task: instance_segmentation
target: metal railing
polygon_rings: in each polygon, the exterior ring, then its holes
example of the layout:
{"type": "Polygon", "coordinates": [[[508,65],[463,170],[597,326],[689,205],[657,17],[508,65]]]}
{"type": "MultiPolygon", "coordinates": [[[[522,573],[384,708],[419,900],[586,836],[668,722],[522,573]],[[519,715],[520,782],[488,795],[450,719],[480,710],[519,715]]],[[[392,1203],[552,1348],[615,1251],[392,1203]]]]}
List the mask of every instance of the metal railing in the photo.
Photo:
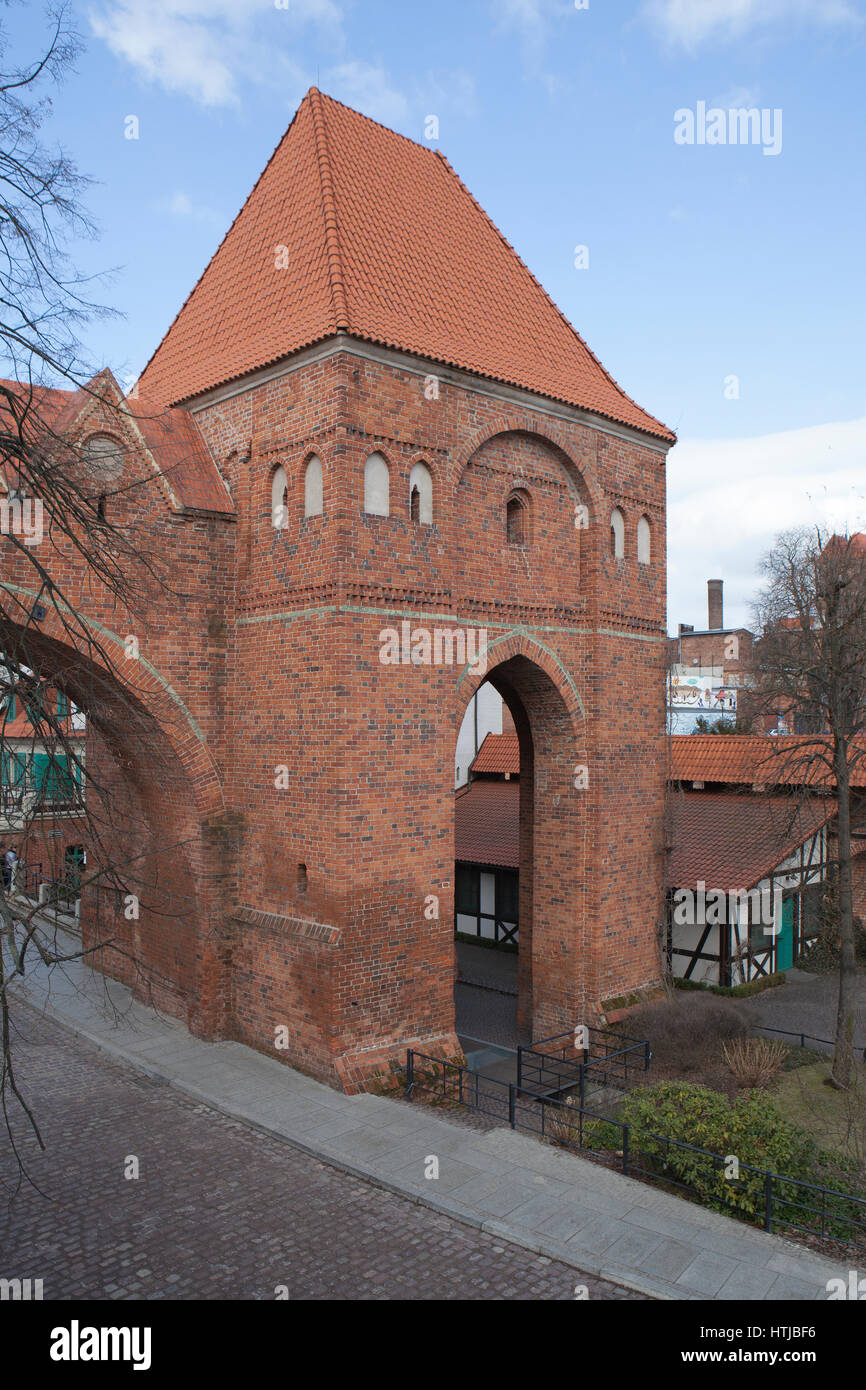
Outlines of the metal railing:
{"type": "Polygon", "coordinates": [[[470,1071],[462,1066],[409,1049],[407,1056],[405,1091],[409,1100],[418,1091],[442,1102],[467,1106],[536,1137],[603,1160],[627,1175],[683,1192],[699,1203],[745,1221],[761,1224],[766,1231],[785,1229],[866,1248],[866,1198],[740,1162],[736,1177],[729,1177],[730,1159],[707,1149],[642,1130],[579,1105],[470,1071]],[[685,1156],[694,1175],[693,1182],[673,1176],[672,1157],[685,1156]]]}
{"type": "Polygon", "coordinates": [[[7,816],[37,815],[48,812],[56,813],[82,810],[85,804],[81,789],[77,786],[44,786],[27,780],[19,782],[0,785],[0,814],[7,816]]]}
{"type": "MultiPolygon", "coordinates": [[[[796,1030],[788,1030],[776,1028],[762,1024],[755,1024],[754,1027],[760,1032],[770,1032],[793,1038],[800,1038],[800,1048],[804,1050],[806,1040],[823,1044],[835,1049],[835,1040],[821,1038],[796,1030]]],[[[853,1045],[853,1050],[861,1052],[865,1062],[866,1060],[866,1046],[858,1043],[853,1045]]]]}
{"type": "Polygon", "coordinates": [[[587,1025],[572,1031],[518,1047],[517,1068],[518,1087],[535,1090],[544,1095],[554,1096],[577,1089],[582,1106],[584,1102],[588,1083],[597,1087],[613,1085],[627,1090],[633,1071],[645,1072],[649,1069],[651,1054],[649,1043],[605,1029],[587,1025]]]}
{"type": "Polygon", "coordinates": [[[38,902],[39,896],[39,888],[42,881],[42,864],[33,865],[19,860],[14,870],[13,881],[14,890],[23,896],[38,902]]]}

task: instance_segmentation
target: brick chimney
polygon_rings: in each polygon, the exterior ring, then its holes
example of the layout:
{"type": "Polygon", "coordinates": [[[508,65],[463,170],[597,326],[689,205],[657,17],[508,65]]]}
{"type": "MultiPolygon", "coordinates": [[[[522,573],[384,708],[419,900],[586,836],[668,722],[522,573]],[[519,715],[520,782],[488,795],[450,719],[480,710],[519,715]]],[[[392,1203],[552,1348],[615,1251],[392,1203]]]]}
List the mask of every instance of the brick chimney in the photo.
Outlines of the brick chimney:
{"type": "Polygon", "coordinates": [[[722,630],[724,626],[723,617],[723,579],[711,579],[707,581],[708,601],[708,630],[722,630]]]}

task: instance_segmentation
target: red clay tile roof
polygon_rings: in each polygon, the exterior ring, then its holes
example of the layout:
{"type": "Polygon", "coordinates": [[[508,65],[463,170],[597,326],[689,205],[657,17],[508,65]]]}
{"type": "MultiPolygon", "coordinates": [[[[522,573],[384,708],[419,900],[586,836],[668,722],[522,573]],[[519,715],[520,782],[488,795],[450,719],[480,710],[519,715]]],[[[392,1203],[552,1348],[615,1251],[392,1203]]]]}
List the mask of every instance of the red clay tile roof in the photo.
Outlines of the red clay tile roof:
{"type": "Polygon", "coordinates": [[[495,734],[489,733],[485,738],[470,768],[473,773],[520,774],[519,740],[517,734],[495,734]]]}
{"type": "Polygon", "coordinates": [[[518,782],[479,782],[472,783],[455,795],[455,860],[509,868],[519,868],[519,804],[520,788],[518,782]]]}
{"type": "MultiPolygon", "coordinates": [[[[235,508],[225,483],[191,414],[183,408],[165,409],[141,397],[127,401],[127,406],[154,460],[184,507],[234,515],[235,508]]],[[[84,389],[68,390],[39,386],[31,387],[0,378],[0,388],[7,388],[25,397],[30,396],[39,422],[58,436],[72,428],[80,412],[92,398],[92,393],[84,389]]],[[[0,395],[0,416],[7,404],[0,395]]]]}
{"type": "Polygon", "coordinates": [[[671,824],[669,832],[670,851],[666,857],[665,878],[668,889],[694,888],[702,881],[708,890],[728,892],[733,889],[747,890],[755,886],[833,816],[833,805],[827,802],[798,807],[790,798],[728,793],[685,792],[671,794],[669,809],[671,824]]]}
{"type": "Polygon", "coordinates": [[[471,195],[443,155],[398,134],[311,88],[237,217],[144,370],[140,386],[164,405],[186,400],[343,331],[354,337],[408,352],[559,400],[673,442],[674,434],[635,404],[615,383],[471,195]],[[277,269],[280,247],[288,265],[277,269]]]}
{"type": "Polygon", "coordinates": [[[159,409],[140,398],[129,403],[136,422],[157,465],[186,508],[234,515],[235,508],[227,487],[191,414],[183,408],[159,409]]]}
{"type": "MultiPolygon", "coordinates": [[[[804,736],[734,735],[672,735],[669,780],[714,782],[745,785],[807,785],[831,791],[836,783],[824,762],[817,760],[818,752],[814,742],[804,736]]],[[[866,787],[866,758],[852,769],[852,787],[866,787]]]]}

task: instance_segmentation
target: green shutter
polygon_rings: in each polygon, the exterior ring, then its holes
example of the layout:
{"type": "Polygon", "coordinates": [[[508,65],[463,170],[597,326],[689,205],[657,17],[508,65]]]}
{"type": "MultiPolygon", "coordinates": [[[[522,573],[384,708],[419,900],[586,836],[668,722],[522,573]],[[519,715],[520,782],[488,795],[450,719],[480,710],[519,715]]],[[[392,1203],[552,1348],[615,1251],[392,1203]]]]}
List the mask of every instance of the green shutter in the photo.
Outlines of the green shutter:
{"type": "Polygon", "coordinates": [[[45,803],[67,802],[74,799],[76,781],[70,768],[70,758],[66,755],[53,755],[45,753],[35,753],[33,760],[33,774],[34,788],[40,799],[45,803]]]}
{"type": "Polygon", "coordinates": [[[20,751],[4,749],[3,754],[2,777],[3,784],[12,787],[18,787],[24,781],[26,769],[26,754],[20,751]]]}

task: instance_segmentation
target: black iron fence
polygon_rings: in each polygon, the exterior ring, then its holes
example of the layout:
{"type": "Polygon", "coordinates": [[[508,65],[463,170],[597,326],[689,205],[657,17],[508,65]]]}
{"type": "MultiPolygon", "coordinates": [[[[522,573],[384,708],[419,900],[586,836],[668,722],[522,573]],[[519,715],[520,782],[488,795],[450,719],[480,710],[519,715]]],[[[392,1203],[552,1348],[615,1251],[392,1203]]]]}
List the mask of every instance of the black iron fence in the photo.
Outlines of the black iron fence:
{"type": "Polygon", "coordinates": [[[40,884],[42,883],[42,864],[33,865],[19,860],[14,870],[14,886],[16,891],[25,897],[38,901],[40,884]]]}
{"type": "MultiPolygon", "coordinates": [[[[825,1045],[831,1048],[835,1048],[835,1040],[821,1038],[795,1030],[788,1030],[771,1027],[763,1024],[755,1024],[756,1029],[761,1033],[770,1032],[793,1038],[798,1038],[800,1048],[805,1050],[807,1040],[825,1045]]],[[[862,1044],[856,1043],[853,1050],[862,1053],[863,1059],[866,1062],[866,1047],[862,1044]]]]}
{"type": "Polygon", "coordinates": [[[517,1060],[517,1087],[554,1097],[563,1093],[577,1091],[582,1106],[589,1087],[613,1086],[627,1090],[635,1073],[648,1071],[652,1054],[648,1042],[631,1038],[608,1029],[587,1025],[576,1028],[571,1032],[540,1040],[527,1046],[519,1046],[517,1060]]]}
{"type": "Polygon", "coordinates": [[[57,907],[71,915],[75,914],[75,904],[80,896],[80,875],[72,870],[58,879],[50,879],[42,875],[42,864],[34,864],[19,860],[15,865],[13,877],[13,887],[15,892],[37,904],[57,907]]]}
{"type": "Polygon", "coordinates": [[[866,1250],[866,1198],[769,1171],[696,1146],[655,1134],[592,1111],[571,1099],[564,1101],[522,1086],[479,1075],[460,1065],[411,1050],[407,1053],[406,1094],[410,1100],[417,1091],[445,1104],[464,1105],[536,1137],[601,1160],[625,1174],[681,1192],[704,1205],[772,1231],[787,1230],[840,1241],[866,1250]]]}

